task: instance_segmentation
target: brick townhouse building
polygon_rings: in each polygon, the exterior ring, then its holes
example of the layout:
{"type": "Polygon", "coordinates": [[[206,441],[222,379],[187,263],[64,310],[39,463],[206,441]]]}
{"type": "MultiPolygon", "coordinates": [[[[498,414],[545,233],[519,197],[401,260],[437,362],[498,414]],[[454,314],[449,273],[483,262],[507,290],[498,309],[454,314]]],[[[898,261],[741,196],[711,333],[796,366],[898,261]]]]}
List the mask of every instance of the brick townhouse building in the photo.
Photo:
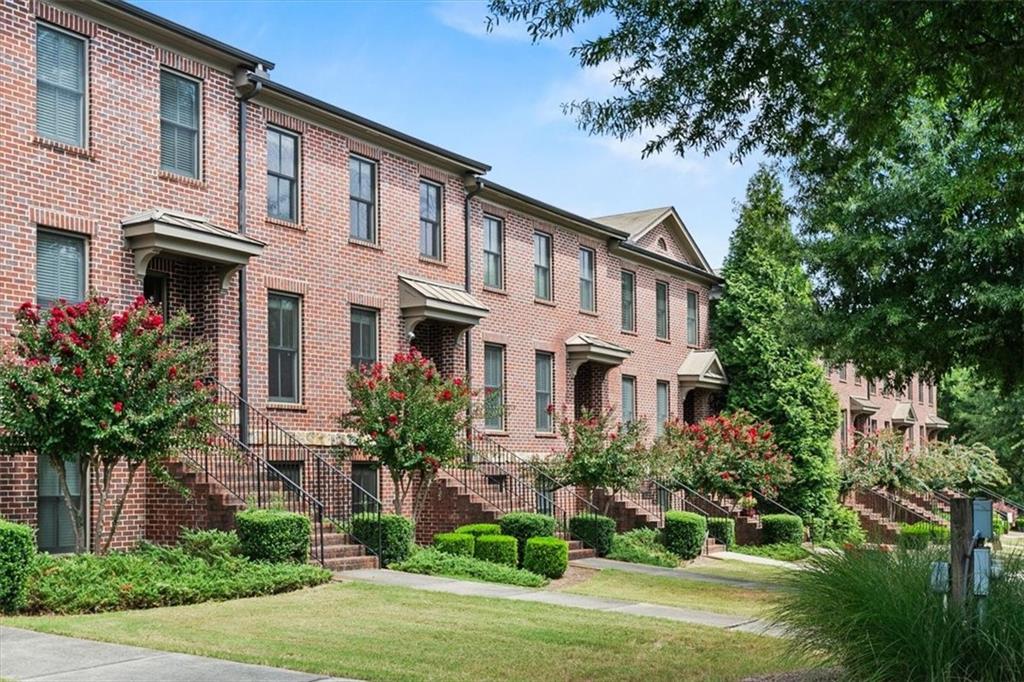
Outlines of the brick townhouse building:
{"type": "Polygon", "coordinates": [[[899,389],[884,381],[880,383],[861,376],[854,365],[848,364],[828,367],[828,378],[839,400],[841,424],[835,435],[837,452],[842,453],[854,445],[856,434],[886,429],[892,429],[903,432],[905,441],[915,447],[935,439],[950,424],[938,415],[938,386],[915,375],[906,387],[899,389]]]}
{"type": "MultiPolygon", "coordinates": [[[[344,378],[350,367],[417,346],[446,373],[462,375],[493,398],[477,426],[485,439],[521,456],[548,453],[557,448],[557,413],[612,408],[622,419],[647,418],[653,434],[668,417],[695,419],[712,411],[727,379],[708,340],[708,302],[720,282],[672,207],[588,219],[489,181],[489,166],[376,123],[272,81],[271,63],[118,0],[81,1],[3,0],[0,125],[0,333],[9,338],[15,308],[23,301],[78,300],[94,289],[121,306],[142,293],[170,312],[184,308],[195,318],[190,333],[210,343],[212,372],[235,407],[231,442],[249,455],[262,446],[277,475],[303,483],[309,505],[328,505],[314,476],[333,471],[339,504],[357,507],[368,496],[386,496],[387,481],[368,462],[325,462],[329,448],[347,442],[336,421],[349,407],[344,378]]],[[[71,535],[50,464],[27,454],[0,461],[0,515],[37,526],[41,548],[66,551],[71,535]]],[[[115,547],[130,546],[140,539],[171,540],[180,525],[215,523],[214,487],[208,478],[187,501],[148,477],[128,501],[115,547]]],[[[79,493],[89,495],[88,482],[72,481],[79,493]]],[[[187,483],[196,479],[181,467],[174,471],[187,483]]]]}

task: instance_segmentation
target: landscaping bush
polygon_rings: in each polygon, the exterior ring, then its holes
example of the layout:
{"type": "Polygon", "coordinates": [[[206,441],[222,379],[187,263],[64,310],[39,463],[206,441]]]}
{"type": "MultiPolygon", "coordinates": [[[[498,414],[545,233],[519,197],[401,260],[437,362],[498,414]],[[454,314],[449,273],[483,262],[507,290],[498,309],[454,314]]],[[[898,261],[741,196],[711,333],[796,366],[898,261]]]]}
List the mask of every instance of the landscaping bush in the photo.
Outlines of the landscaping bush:
{"type": "Polygon", "coordinates": [[[585,545],[595,550],[598,556],[606,556],[611,549],[616,527],[615,521],[609,517],[593,514],[586,514],[572,517],[569,522],[569,531],[571,536],[585,545]]]}
{"type": "Polygon", "coordinates": [[[378,556],[382,567],[388,567],[391,563],[405,560],[410,554],[414,538],[414,526],[411,520],[399,515],[366,512],[354,515],[351,521],[351,533],[355,539],[362,543],[372,552],[378,556]]]}
{"type": "Polygon", "coordinates": [[[475,555],[477,559],[510,566],[514,568],[518,566],[518,544],[515,537],[507,535],[483,535],[476,538],[475,545],[475,555]]]}
{"type": "Polygon", "coordinates": [[[554,517],[542,514],[522,512],[515,512],[504,515],[500,520],[501,534],[516,537],[518,542],[518,555],[520,563],[522,563],[527,540],[534,537],[551,536],[555,533],[555,522],[554,517]]]}
{"type": "Polygon", "coordinates": [[[310,564],[255,562],[243,556],[231,556],[209,560],[188,554],[183,548],[165,548],[148,545],[131,552],[116,552],[102,556],[83,554],[58,557],[40,553],[33,562],[28,584],[28,597],[25,611],[31,613],[72,614],[159,607],[274,594],[323,583],[330,579],[330,572],[310,564]]]}
{"type": "Polygon", "coordinates": [[[993,514],[993,534],[995,538],[999,538],[1004,535],[1009,531],[1009,526],[1008,521],[998,514],[993,514]]]}
{"type": "Polygon", "coordinates": [[[238,537],[242,553],[249,558],[258,561],[280,562],[287,561],[306,562],[309,558],[311,523],[308,516],[297,513],[273,509],[248,509],[237,513],[235,518],[238,537]]]}
{"type": "Polygon", "coordinates": [[[612,542],[612,547],[606,558],[620,561],[666,567],[676,567],[679,562],[679,558],[667,550],[661,542],[661,537],[658,531],[647,528],[639,528],[624,533],[615,535],[612,542]]]}
{"type": "Polygon", "coordinates": [[[559,538],[538,536],[529,538],[526,542],[526,546],[523,561],[523,568],[534,573],[553,579],[560,578],[568,568],[568,542],[559,538]]]}
{"type": "Polygon", "coordinates": [[[773,544],[771,545],[743,545],[734,547],[732,551],[749,555],[789,562],[800,561],[807,558],[812,553],[801,545],[791,544],[773,544]]]}
{"type": "Polygon", "coordinates": [[[665,513],[664,518],[663,540],[667,549],[682,558],[687,560],[696,558],[700,555],[707,531],[706,518],[696,513],[679,511],[670,511],[665,513]]]}
{"type": "Polygon", "coordinates": [[[475,539],[473,535],[462,533],[441,533],[435,535],[433,541],[434,548],[441,552],[449,554],[473,557],[475,553],[475,539]]]}
{"type": "Polygon", "coordinates": [[[478,537],[482,535],[499,535],[503,533],[499,524],[485,523],[476,523],[474,524],[469,524],[458,527],[453,532],[461,534],[469,534],[478,537]]]}
{"type": "Polygon", "coordinates": [[[30,526],[13,523],[0,519],[0,613],[14,613],[25,604],[27,579],[35,552],[35,532],[30,526]]]}
{"type": "Polygon", "coordinates": [[[798,516],[787,514],[769,514],[761,517],[762,533],[762,544],[770,545],[779,544],[790,544],[801,545],[804,540],[804,527],[802,519],[798,516]]]}
{"type": "Polygon", "coordinates": [[[711,537],[728,548],[735,546],[735,520],[730,517],[711,517],[706,519],[708,532],[711,537]]]}
{"type": "Polygon", "coordinates": [[[846,544],[859,545],[863,544],[867,539],[866,534],[861,526],[858,514],[853,510],[841,504],[837,503],[826,513],[821,516],[805,518],[805,523],[809,529],[811,540],[818,544],[833,544],[838,546],[846,544]]]}
{"type": "Polygon", "coordinates": [[[231,531],[182,529],[177,545],[188,554],[210,561],[227,558],[242,553],[240,540],[236,532],[231,531]]]}
{"type": "Polygon", "coordinates": [[[946,607],[944,596],[929,589],[933,560],[948,560],[948,549],[934,548],[923,551],[885,552],[861,549],[812,556],[802,571],[786,571],[781,577],[780,606],[774,618],[787,629],[790,643],[799,650],[843,669],[845,680],[913,680],[994,682],[1004,680],[1019,680],[1024,669],[1024,560],[1020,556],[1007,558],[1001,577],[993,577],[985,604],[985,618],[977,618],[978,599],[969,595],[962,610],[946,607]]]}
{"type": "Polygon", "coordinates": [[[925,549],[930,544],[944,545],[949,543],[950,537],[949,528],[925,522],[920,522],[912,524],[901,524],[899,533],[897,537],[897,545],[905,549],[925,549]]]}
{"type": "Polygon", "coordinates": [[[432,548],[427,548],[419,551],[404,561],[390,565],[391,569],[417,574],[442,576],[456,578],[469,579],[527,587],[540,587],[548,583],[544,577],[526,570],[469,557],[445,553],[432,548]]]}

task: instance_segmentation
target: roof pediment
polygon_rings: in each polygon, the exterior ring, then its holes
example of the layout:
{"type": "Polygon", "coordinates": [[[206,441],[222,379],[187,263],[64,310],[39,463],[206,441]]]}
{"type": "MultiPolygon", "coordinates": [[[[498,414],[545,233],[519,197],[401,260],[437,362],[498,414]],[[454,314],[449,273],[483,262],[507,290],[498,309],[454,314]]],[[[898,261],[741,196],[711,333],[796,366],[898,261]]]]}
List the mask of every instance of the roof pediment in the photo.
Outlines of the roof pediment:
{"type": "Polygon", "coordinates": [[[715,273],[697,245],[685,224],[673,206],[668,206],[638,211],[611,215],[594,218],[595,221],[628,234],[627,243],[643,248],[653,253],[657,253],[642,244],[645,236],[660,225],[665,225],[672,238],[691,265],[712,275],[715,273]]]}
{"type": "Polygon", "coordinates": [[[894,425],[900,425],[904,426],[911,425],[917,421],[916,414],[912,404],[907,401],[903,401],[896,404],[893,410],[891,420],[894,425]]]}
{"type": "Polygon", "coordinates": [[[408,275],[399,275],[400,294],[400,303],[408,334],[414,334],[416,326],[423,321],[431,320],[462,330],[474,326],[489,313],[489,309],[482,305],[477,299],[460,287],[445,283],[436,282],[408,275]]]}
{"type": "Polygon", "coordinates": [[[720,389],[728,385],[728,379],[723,366],[715,350],[696,350],[690,352],[679,367],[677,374],[680,385],[687,388],[697,388],[720,389]]]}
{"type": "Polygon", "coordinates": [[[574,376],[579,367],[588,362],[610,367],[619,365],[633,352],[629,349],[588,333],[578,333],[565,341],[570,376],[574,376]]]}

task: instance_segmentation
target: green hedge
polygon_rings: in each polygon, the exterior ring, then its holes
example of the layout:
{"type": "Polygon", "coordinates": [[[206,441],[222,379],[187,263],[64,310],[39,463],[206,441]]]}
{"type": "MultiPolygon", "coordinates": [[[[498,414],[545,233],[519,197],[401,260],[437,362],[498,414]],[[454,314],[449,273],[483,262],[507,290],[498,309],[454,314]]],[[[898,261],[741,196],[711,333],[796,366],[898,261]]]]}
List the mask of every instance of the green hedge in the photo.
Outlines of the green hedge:
{"type": "Polygon", "coordinates": [[[14,613],[25,604],[27,579],[35,552],[35,531],[29,526],[13,523],[0,519],[0,613],[14,613]]]}
{"type": "Polygon", "coordinates": [[[241,545],[237,533],[232,531],[210,530],[195,530],[183,528],[179,537],[178,546],[188,554],[210,561],[237,555],[242,553],[241,545]]]}
{"type": "Polygon", "coordinates": [[[710,536],[723,545],[729,548],[734,547],[736,534],[735,527],[735,520],[730,517],[712,517],[706,519],[708,532],[710,536]]]}
{"type": "Polygon", "coordinates": [[[897,545],[905,549],[925,549],[931,544],[944,545],[949,543],[950,537],[950,532],[948,528],[938,525],[925,522],[919,522],[912,524],[901,524],[899,533],[897,537],[897,545]]]}
{"type": "Polygon", "coordinates": [[[661,533],[653,529],[645,528],[639,528],[620,534],[616,534],[613,539],[611,551],[606,555],[608,559],[627,562],[667,567],[676,567],[679,563],[679,558],[667,550],[662,543],[661,533]]]}
{"type": "Polygon", "coordinates": [[[762,544],[770,545],[779,544],[802,544],[804,540],[804,525],[802,519],[796,515],[784,514],[769,514],[761,517],[762,535],[762,544]]]}
{"type": "Polygon", "coordinates": [[[473,557],[475,553],[475,536],[464,533],[441,533],[435,535],[433,539],[433,547],[439,551],[449,554],[473,557]]]}
{"type": "Polygon", "coordinates": [[[478,537],[482,535],[500,535],[502,532],[499,524],[487,523],[477,523],[473,524],[469,524],[458,527],[453,532],[461,534],[469,534],[478,537]]]}
{"type": "Polygon", "coordinates": [[[670,511],[665,513],[664,518],[663,540],[666,547],[672,552],[683,559],[689,560],[700,556],[707,530],[706,518],[696,513],[679,511],[670,511]]]}
{"type": "Polygon", "coordinates": [[[555,522],[554,517],[542,514],[523,512],[513,512],[505,515],[500,519],[501,534],[516,537],[518,544],[518,553],[520,564],[523,561],[526,543],[528,539],[535,537],[552,536],[555,530],[555,522]]]}
{"type": "Polygon", "coordinates": [[[513,568],[518,566],[518,556],[517,541],[515,537],[504,535],[483,535],[476,538],[475,551],[475,558],[493,563],[511,566],[513,568]]]}
{"type": "Polygon", "coordinates": [[[605,556],[611,550],[616,528],[616,524],[614,520],[608,517],[594,514],[587,514],[572,517],[569,522],[569,531],[571,536],[585,545],[595,550],[598,556],[605,556]]]}
{"type": "Polygon", "coordinates": [[[469,557],[444,553],[430,547],[418,551],[405,561],[393,564],[390,569],[418,574],[470,579],[528,587],[541,587],[547,583],[547,579],[542,576],[526,570],[469,557]]]}
{"type": "Polygon", "coordinates": [[[237,533],[242,553],[251,559],[259,561],[279,562],[288,561],[305,562],[309,559],[311,524],[310,520],[306,515],[275,509],[252,509],[238,512],[235,517],[237,533]]]}
{"type": "Polygon", "coordinates": [[[995,538],[998,538],[1006,534],[1009,530],[1009,525],[1006,519],[1005,519],[999,514],[997,513],[993,515],[993,533],[995,538]]]}
{"type": "Polygon", "coordinates": [[[531,537],[526,542],[523,564],[523,569],[554,579],[560,578],[568,568],[568,541],[553,537],[531,537]]]}
{"type": "Polygon", "coordinates": [[[414,526],[411,520],[399,515],[365,512],[353,516],[351,522],[351,535],[379,557],[382,567],[388,566],[392,563],[403,561],[410,555],[414,538],[414,526]]]}

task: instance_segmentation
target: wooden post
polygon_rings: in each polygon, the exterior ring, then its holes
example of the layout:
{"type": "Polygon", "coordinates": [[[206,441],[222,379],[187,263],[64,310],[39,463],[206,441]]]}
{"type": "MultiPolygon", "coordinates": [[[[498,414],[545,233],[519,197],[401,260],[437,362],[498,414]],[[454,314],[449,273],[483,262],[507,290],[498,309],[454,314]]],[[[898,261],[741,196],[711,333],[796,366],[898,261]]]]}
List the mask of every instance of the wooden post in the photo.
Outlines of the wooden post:
{"type": "Polygon", "coordinates": [[[963,605],[970,580],[968,560],[973,547],[973,517],[972,502],[970,498],[962,497],[955,497],[950,500],[950,541],[951,545],[950,562],[950,605],[959,608],[963,605]]]}

